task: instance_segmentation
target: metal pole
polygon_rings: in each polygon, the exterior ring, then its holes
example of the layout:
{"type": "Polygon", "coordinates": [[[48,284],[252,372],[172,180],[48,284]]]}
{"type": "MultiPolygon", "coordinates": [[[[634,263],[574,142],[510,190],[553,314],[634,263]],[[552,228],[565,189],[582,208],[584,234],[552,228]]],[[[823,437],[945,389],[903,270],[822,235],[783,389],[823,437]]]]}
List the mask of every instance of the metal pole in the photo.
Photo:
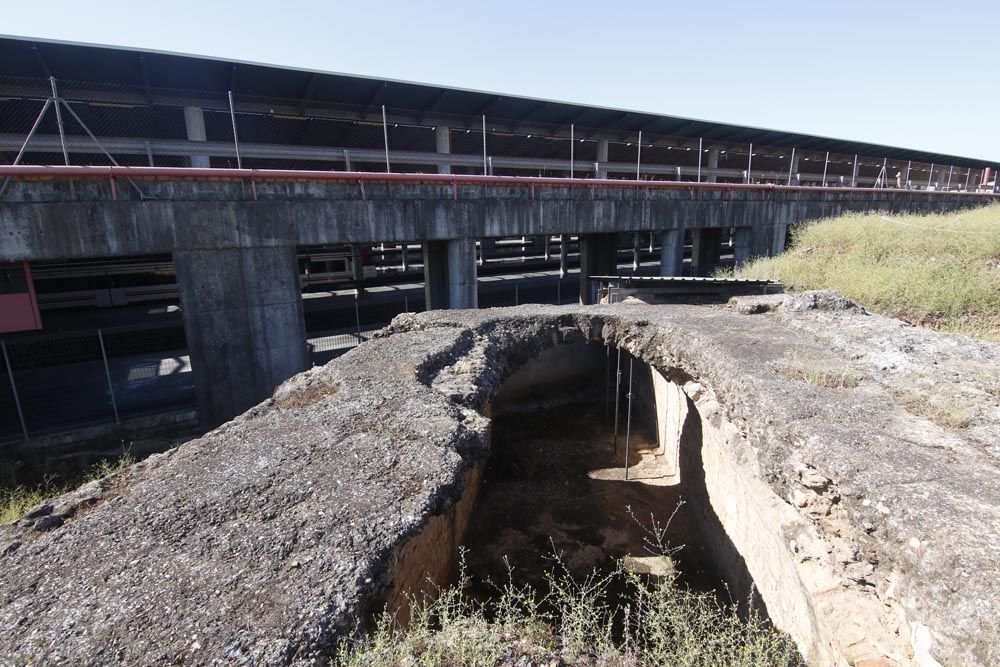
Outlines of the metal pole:
{"type": "MultiPolygon", "coordinates": [[[[71,115],[85,131],[91,139],[110,161],[115,166],[119,166],[119,164],[112,155],[101,143],[88,127],[65,100],[60,101],[71,115]]],[[[137,184],[131,177],[126,177],[126,179],[138,193],[144,200],[144,193],[137,184]]],[[[146,145],[148,151],[149,149],[149,143],[147,140],[146,145]]]]}
{"type": "Polygon", "coordinates": [[[912,161],[910,160],[907,164],[906,172],[904,180],[904,186],[909,190],[909,181],[911,169],[912,161]]]}
{"type": "Polygon", "coordinates": [[[116,423],[120,423],[119,413],[112,383],[107,355],[103,339],[102,331],[99,327],[97,331],[103,359],[112,407],[116,423]]]}
{"type": "Polygon", "coordinates": [[[483,163],[484,175],[488,175],[487,160],[487,151],[486,128],[486,117],[484,114],[482,117],[482,131],[483,135],[482,139],[483,147],[483,163]]]}
{"type": "MultiPolygon", "coordinates": [[[[52,102],[52,98],[48,98],[45,102],[40,112],[28,134],[12,165],[18,165],[26,150],[27,146],[40,124],[45,114],[52,102]]],[[[0,197],[4,193],[11,177],[7,176],[0,185],[0,197]]]]}
{"type": "Polygon", "coordinates": [[[356,319],[356,335],[360,345],[363,341],[361,331],[360,322],[359,307],[358,303],[359,297],[356,291],[354,307],[356,319]]]}
{"type": "Polygon", "coordinates": [[[404,297],[404,312],[408,314],[409,314],[408,299],[408,298],[405,294],[404,297]]]}
{"type": "Polygon", "coordinates": [[[858,171],[858,154],[856,154],[854,160],[854,164],[852,174],[852,183],[851,188],[856,187],[856,183],[858,171]]]}
{"type": "Polygon", "coordinates": [[[386,168],[387,173],[391,172],[389,155],[388,136],[386,114],[386,110],[385,105],[381,105],[383,125],[384,145],[386,168]]]}
{"type": "Polygon", "coordinates": [[[574,178],[574,160],[575,138],[575,128],[574,124],[571,124],[571,136],[570,143],[571,141],[570,152],[570,178],[574,178]]]}
{"type": "Polygon", "coordinates": [[[697,177],[696,182],[700,183],[703,151],[703,139],[699,137],[698,154],[697,177]]]}
{"type": "Polygon", "coordinates": [[[747,178],[746,182],[748,185],[751,181],[752,154],[753,148],[753,144],[750,142],[749,147],[748,161],[747,178]]]}
{"type": "Polygon", "coordinates": [[[557,305],[561,305],[561,279],[557,279],[557,305]]]}
{"type": "Polygon", "coordinates": [[[970,178],[971,176],[971,168],[967,168],[967,176],[965,182],[964,190],[968,192],[970,178]]]}
{"type": "Polygon", "coordinates": [[[610,351],[610,347],[606,342],[605,346],[606,352],[606,371],[605,375],[606,405],[606,427],[610,430],[611,422],[611,411],[610,394],[611,378],[610,351]]]}
{"type": "Polygon", "coordinates": [[[234,105],[234,101],[232,91],[228,91],[228,96],[231,115],[231,120],[234,137],[234,144],[238,168],[242,170],[242,164],[238,141],[238,136],[234,105]]]}
{"type": "Polygon", "coordinates": [[[568,249],[565,234],[560,234],[560,279],[564,278],[567,274],[568,254],[568,249]]]}
{"type": "Polygon", "coordinates": [[[795,159],[795,155],[796,149],[793,147],[791,155],[787,183],[786,185],[790,186],[791,182],[795,159]]]}
{"type": "Polygon", "coordinates": [[[931,185],[935,164],[933,163],[932,162],[928,178],[927,187],[929,189],[931,185]]]}
{"type": "Polygon", "coordinates": [[[619,417],[619,403],[621,380],[621,348],[618,348],[617,357],[617,365],[615,385],[614,418],[614,433],[613,442],[615,456],[617,454],[617,444],[619,417]]]}
{"type": "Polygon", "coordinates": [[[640,237],[638,232],[634,232],[633,239],[633,273],[639,269],[640,259],[640,237]]]}
{"type": "Polygon", "coordinates": [[[954,167],[952,165],[949,169],[949,173],[946,188],[946,190],[950,190],[950,186],[954,167]]]}
{"type": "Polygon", "coordinates": [[[638,145],[637,160],[636,181],[640,180],[641,159],[642,137],[642,131],[640,130],[638,134],[638,145]]]}
{"type": "Polygon", "coordinates": [[[829,160],[829,151],[827,151],[826,154],[823,173],[822,183],[822,187],[826,188],[827,175],[829,160]]]}
{"type": "Polygon", "coordinates": [[[882,187],[884,188],[888,187],[887,184],[888,175],[887,168],[887,157],[884,157],[883,163],[882,174],[882,187]]]}
{"type": "Polygon", "coordinates": [[[628,394],[627,393],[628,403],[627,412],[625,453],[624,476],[627,481],[629,478],[629,453],[630,437],[631,413],[633,390],[633,371],[634,357],[630,357],[629,372],[630,372],[628,394]]]}
{"type": "Polygon", "coordinates": [[[517,306],[519,305],[519,287],[516,283],[514,286],[514,305],[517,306]]]}
{"type": "Polygon", "coordinates": [[[56,114],[62,151],[65,165],[70,165],[66,144],[65,137],[64,125],[60,108],[56,80],[54,77],[50,77],[50,82],[56,114]]]}
{"type": "Polygon", "coordinates": [[[2,350],[15,403],[15,406],[18,414],[23,435],[25,440],[29,439],[28,432],[17,389],[12,368],[5,343],[5,341],[0,340],[0,347],[2,350]]]}

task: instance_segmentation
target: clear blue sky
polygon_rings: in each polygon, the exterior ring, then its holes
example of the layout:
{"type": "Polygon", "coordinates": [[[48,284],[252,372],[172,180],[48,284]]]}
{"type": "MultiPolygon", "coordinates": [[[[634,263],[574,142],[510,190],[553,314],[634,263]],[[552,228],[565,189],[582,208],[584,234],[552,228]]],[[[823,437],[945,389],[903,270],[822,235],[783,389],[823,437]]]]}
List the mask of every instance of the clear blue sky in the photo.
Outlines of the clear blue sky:
{"type": "Polygon", "coordinates": [[[564,0],[421,0],[233,1],[55,0],[30,2],[5,0],[0,11],[0,33],[149,48],[416,81],[716,120],[936,151],[1000,161],[1000,0],[967,0],[961,3],[881,0],[716,1],[564,0]]]}

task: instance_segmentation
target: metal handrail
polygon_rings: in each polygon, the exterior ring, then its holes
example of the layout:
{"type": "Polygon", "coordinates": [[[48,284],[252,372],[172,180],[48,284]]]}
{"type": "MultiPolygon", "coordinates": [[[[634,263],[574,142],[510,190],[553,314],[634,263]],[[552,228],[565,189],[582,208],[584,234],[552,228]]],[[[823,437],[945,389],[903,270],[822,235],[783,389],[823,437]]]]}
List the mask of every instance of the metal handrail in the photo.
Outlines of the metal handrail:
{"type": "Polygon", "coordinates": [[[917,190],[889,188],[831,187],[795,185],[729,183],[714,183],[686,181],[649,181],[618,179],[572,178],[443,174],[427,174],[339,171],[218,168],[115,166],[61,166],[18,165],[14,166],[0,166],[0,177],[80,179],[86,178],[179,179],[278,181],[312,180],[351,183],[397,183],[459,185],[507,185],[555,187],[617,188],[669,190],[809,192],[854,193],[885,193],[919,195],[955,195],[997,198],[999,193],[975,191],[917,190]]]}

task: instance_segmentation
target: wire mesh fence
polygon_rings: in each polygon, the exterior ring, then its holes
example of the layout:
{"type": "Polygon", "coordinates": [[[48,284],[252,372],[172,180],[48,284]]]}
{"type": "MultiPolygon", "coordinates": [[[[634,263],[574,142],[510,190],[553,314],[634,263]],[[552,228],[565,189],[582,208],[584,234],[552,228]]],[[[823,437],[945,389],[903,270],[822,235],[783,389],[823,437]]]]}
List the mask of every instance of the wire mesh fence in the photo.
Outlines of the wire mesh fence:
{"type": "Polygon", "coordinates": [[[182,328],[128,328],[13,337],[0,341],[4,353],[0,393],[0,440],[25,439],[86,426],[118,422],[139,416],[189,408],[194,405],[194,385],[182,328]]]}
{"type": "Polygon", "coordinates": [[[842,155],[784,147],[737,144],[707,137],[661,135],[646,131],[612,131],[569,122],[558,124],[486,115],[458,115],[436,111],[431,101],[425,109],[384,106],[374,96],[367,106],[306,97],[258,95],[178,88],[162,88],[23,77],[0,77],[0,160],[5,163],[151,166],[194,166],[470,174],[792,184],[803,185],[900,187],[953,190],[997,188],[982,169],[916,163],[869,155],[842,155]]]}

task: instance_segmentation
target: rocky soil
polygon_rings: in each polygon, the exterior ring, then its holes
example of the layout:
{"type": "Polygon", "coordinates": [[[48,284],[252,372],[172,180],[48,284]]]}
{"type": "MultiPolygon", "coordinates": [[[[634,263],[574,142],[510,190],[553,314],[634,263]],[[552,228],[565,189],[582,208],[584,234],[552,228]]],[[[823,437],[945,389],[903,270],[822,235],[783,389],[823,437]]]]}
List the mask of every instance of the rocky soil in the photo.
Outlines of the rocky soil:
{"type": "MultiPolygon", "coordinates": [[[[488,421],[481,412],[508,375],[540,350],[559,343],[607,339],[663,371],[677,370],[713,391],[727,418],[741,429],[771,490],[814,526],[826,548],[833,591],[864,591],[878,605],[905,611],[909,659],[926,664],[987,664],[995,660],[1000,602],[1000,487],[998,477],[1000,344],[925,330],[866,313],[842,299],[822,294],[739,299],[728,307],[623,305],[588,307],[533,306],[477,311],[440,311],[399,318],[377,338],[325,366],[290,379],[272,398],[205,436],[38,507],[18,522],[0,527],[0,661],[11,664],[317,664],[331,653],[339,639],[355,631],[389,584],[388,573],[403,544],[460,497],[466,472],[488,454],[488,421]]],[[[790,540],[789,551],[805,560],[815,556],[790,540]]]]}

